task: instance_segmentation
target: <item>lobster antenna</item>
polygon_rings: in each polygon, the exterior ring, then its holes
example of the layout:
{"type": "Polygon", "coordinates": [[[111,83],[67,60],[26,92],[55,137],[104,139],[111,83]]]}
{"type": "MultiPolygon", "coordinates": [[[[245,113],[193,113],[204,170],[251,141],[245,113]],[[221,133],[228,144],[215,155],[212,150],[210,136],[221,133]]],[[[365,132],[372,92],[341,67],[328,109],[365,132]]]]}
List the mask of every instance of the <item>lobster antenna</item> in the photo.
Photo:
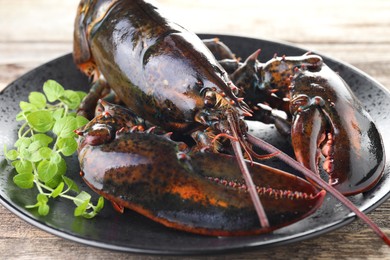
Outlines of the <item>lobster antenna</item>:
{"type": "Polygon", "coordinates": [[[248,133],[247,134],[248,141],[266,151],[271,153],[278,152],[275,156],[290,166],[299,171],[306,177],[312,180],[318,184],[321,188],[325,190],[331,194],[353,212],[371,228],[389,247],[390,245],[390,239],[370,218],[361,211],[349,200],[337,190],[311,171],[295,160],[288,155],[281,151],[277,148],[266,142],[248,133]]]}
{"type": "Polygon", "coordinates": [[[235,126],[233,116],[231,113],[228,113],[228,120],[232,126],[233,136],[236,139],[230,139],[239,167],[244,179],[256,211],[262,228],[269,228],[270,225],[263,206],[257,193],[255,185],[248,169],[245,161],[243,155],[240,142],[238,140],[238,135],[235,126]]]}

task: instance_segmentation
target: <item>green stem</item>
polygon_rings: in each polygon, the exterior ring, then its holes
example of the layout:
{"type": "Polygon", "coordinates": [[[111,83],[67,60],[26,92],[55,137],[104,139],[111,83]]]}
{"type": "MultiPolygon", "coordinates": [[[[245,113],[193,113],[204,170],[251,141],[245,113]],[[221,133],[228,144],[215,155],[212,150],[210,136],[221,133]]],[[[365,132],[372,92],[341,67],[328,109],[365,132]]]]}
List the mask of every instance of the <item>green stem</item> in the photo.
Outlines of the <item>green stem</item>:
{"type": "MultiPolygon", "coordinates": [[[[68,114],[69,110],[67,105],[63,103],[59,103],[59,105],[60,105],[64,108],[64,112],[62,116],[63,117],[64,117],[68,114]]],[[[57,143],[59,139],[58,137],[57,137],[53,146],[52,150],[55,152],[57,151],[57,143]]]]}
{"type": "Polygon", "coordinates": [[[63,105],[63,103],[61,102],[59,102],[55,104],[51,104],[47,103],[46,106],[47,109],[54,110],[62,107],[63,105]]]}
{"type": "MultiPolygon", "coordinates": [[[[43,192],[42,188],[51,192],[55,191],[54,190],[54,189],[44,184],[37,179],[34,179],[34,181],[36,184],[38,189],[41,194],[50,195],[50,193],[47,193],[43,192]]],[[[60,193],[59,196],[63,198],[68,199],[74,202],[79,202],[80,204],[84,202],[84,201],[76,197],[64,194],[65,193],[60,193]]],[[[90,208],[91,207],[93,210],[95,207],[90,201],[89,203],[88,202],[90,208]]]]}
{"type": "Polygon", "coordinates": [[[38,184],[41,184],[38,178],[38,174],[34,163],[32,164],[33,166],[34,178],[34,182],[36,185],[39,192],[39,193],[44,194],[45,194],[42,189],[40,185],[38,184]]]}
{"type": "Polygon", "coordinates": [[[30,129],[28,130],[22,135],[22,133],[24,129],[28,124],[28,122],[25,122],[20,128],[18,132],[18,138],[24,137],[27,131],[28,132],[30,129]]]}
{"type": "MultiPolygon", "coordinates": [[[[79,199],[76,197],[71,196],[63,194],[58,195],[63,198],[65,198],[71,200],[75,202],[79,202],[80,204],[84,202],[83,200],[79,199]]],[[[89,203],[88,202],[89,206],[93,208],[94,210],[95,206],[90,202],[89,203]]]]}

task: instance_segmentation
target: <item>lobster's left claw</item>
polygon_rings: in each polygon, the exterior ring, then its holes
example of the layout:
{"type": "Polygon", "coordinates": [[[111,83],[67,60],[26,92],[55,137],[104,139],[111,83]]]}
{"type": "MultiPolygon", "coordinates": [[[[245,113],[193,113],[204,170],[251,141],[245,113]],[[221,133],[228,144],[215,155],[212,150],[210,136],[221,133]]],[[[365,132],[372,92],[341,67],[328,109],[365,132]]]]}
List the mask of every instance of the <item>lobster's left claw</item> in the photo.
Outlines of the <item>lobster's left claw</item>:
{"type": "Polygon", "coordinates": [[[324,156],[322,167],[329,175],[329,183],[345,195],[351,195],[366,191],[373,187],[379,180],[383,173],[385,158],[382,140],[377,128],[368,114],[340,77],[324,64],[320,70],[310,71],[310,68],[300,70],[292,81],[291,96],[291,111],[293,115],[292,130],[292,141],[297,160],[313,171],[318,173],[319,157],[324,156]]]}
{"type": "Polygon", "coordinates": [[[145,132],[128,132],[120,135],[111,141],[97,146],[85,144],[79,153],[82,175],[87,184],[98,193],[116,204],[134,210],[155,221],[173,228],[200,234],[216,236],[241,235],[255,234],[268,232],[293,223],[315,212],[321,205],[325,196],[325,191],[318,191],[315,187],[305,180],[282,171],[254,163],[246,162],[253,176],[257,192],[262,202],[269,220],[270,227],[261,227],[239,167],[234,157],[220,154],[196,152],[188,153],[181,148],[181,144],[171,140],[164,135],[157,135],[145,132]]]}

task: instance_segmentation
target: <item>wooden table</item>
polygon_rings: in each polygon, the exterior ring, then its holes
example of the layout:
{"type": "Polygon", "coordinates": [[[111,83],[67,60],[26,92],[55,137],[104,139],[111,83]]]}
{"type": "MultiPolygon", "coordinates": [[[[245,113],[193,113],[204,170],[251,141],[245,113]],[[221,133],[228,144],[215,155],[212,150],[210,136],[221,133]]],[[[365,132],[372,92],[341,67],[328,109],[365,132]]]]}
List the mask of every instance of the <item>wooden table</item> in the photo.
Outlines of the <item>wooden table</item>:
{"type": "MultiPolygon", "coordinates": [[[[193,31],[198,32],[232,34],[288,41],[306,48],[318,51],[351,64],[371,75],[384,85],[390,88],[390,2],[378,0],[340,1],[305,1],[301,0],[289,1],[259,1],[243,0],[235,2],[219,0],[199,1],[160,0],[161,5],[165,7],[169,15],[193,31]]],[[[56,57],[71,52],[73,23],[78,0],[55,1],[49,0],[0,0],[0,90],[29,70],[56,57]]],[[[69,259],[77,258],[98,259],[158,259],[164,257],[154,256],[144,256],[104,250],[86,246],[57,237],[42,231],[22,221],[0,205],[0,246],[1,258],[36,259],[56,258],[69,259]]],[[[220,256],[217,257],[251,259],[266,258],[284,259],[289,258],[315,258],[319,259],[336,258],[390,258],[390,248],[386,246],[361,221],[356,221],[350,225],[317,238],[294,244],[265,250],[255,250],[220,256]]],[[[390,200],[368,215],[390,236],[390,200]]],[[[210,255],[208,259],[218,258],[210,255]]]]}

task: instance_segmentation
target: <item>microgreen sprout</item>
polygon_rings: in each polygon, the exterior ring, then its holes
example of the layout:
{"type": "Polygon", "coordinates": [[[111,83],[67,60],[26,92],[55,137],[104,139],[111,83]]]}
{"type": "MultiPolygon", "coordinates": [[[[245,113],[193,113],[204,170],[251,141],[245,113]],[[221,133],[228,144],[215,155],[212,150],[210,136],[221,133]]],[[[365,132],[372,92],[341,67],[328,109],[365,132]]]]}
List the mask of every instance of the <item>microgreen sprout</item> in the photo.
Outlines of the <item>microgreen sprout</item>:
{"type": "Polygon", "coordinates": [[[14,184],[23,189],[30,189],[35,186],[38,192],[35,204],[26,206],[26,208],[37,208],[39,214],[45,217],[50,211],[49,200],[59,197],[71,200],[76,206],[73,215],[88,218],[94,217],[104,206],[104,200],[101,196],[95,206],[91,202],[91,195],[84,191],[80,192],[75,182],[65,175],[67,167],[64,157],[73,155],[77,149],[77,135],[73,132],[89,121],[75,113],[86,93],[80,91],[66,90],[54,80],[49,80],[43,84],[43,92],[31,92],[28,97],[28,102],[20,101],[20,111],[15,120],[23,122],[18,132],[18,139],[14,145],[15,149],[8,150],[4,146],[4,154],[16,170],[16,174],[13,178],[14,184]]]}

